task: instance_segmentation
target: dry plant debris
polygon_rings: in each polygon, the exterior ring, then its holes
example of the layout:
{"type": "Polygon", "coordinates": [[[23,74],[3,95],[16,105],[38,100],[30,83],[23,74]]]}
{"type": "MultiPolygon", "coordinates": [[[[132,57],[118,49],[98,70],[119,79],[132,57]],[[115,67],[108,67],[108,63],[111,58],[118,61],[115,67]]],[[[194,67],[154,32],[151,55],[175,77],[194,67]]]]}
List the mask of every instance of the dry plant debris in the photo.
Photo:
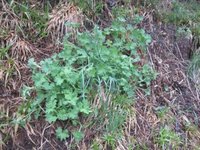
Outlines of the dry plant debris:
{"type": "Polygon", "coordinates": [[[71,3],[69,3],[65,2],[57,6],[57,7],[53,9],[51,14],[49,15],[49,19],[47,27],[47,29],[46,29],[48,33],[54,42],[63,40],[64,36],[68,34],[75,34],[77,29],[75,29],[72,27],[70,27],[70,24],[76,24],[83,25],[83,15],[80,9],[71,3]]]}
{"type": "Polygon", "coordinates": [[[33,50],[34,52],[33,47],[30,43],[27,43],[29,42],[22,40],[20,40],[16,42],[11,48],[11,57],[16,58],[18,60],[23,61],[27,61],[27,59],[33,56],[33,50]]]}
{"type": "Polygon", "coordinates": [[[8,4],[6,1],[2,0],[1,0],[2,6],[2,10],[0,10],[0,24],[1,28],[3,28],[16,31],[18,30],[22,30],[20,31],[24,30],[22,29],[25,24],[21,19],[20,16],[18,16],[8,4]]]}
{"type": "Polygon", "coordinates": [[[5,48],[13,45],[17,42],[19,38],[17,34],[13,31],[10,32],[5,35],[1,35],[0,40],[1,44],[0,42],[2,48],[5,48]]]}

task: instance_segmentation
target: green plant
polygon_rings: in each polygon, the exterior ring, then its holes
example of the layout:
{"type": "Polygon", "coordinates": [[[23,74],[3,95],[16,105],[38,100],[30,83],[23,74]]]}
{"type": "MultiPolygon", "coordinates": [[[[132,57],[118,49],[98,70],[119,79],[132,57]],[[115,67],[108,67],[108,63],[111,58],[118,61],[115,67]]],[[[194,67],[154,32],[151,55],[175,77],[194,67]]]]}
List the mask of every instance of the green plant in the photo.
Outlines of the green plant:
{"type": "Polygon", "coordinates": [[[199,8],[199,4],[196,0],[186,1],[181,1],[183,2],[178,1],[174,0],[176,1],[169,2],[169,4],[170,6],[163,6],[163,7],[157,10],[159,14],[157,15],[160,15],[162,20],[166,21],[168,23],[170,22],[175,24],[179,26],[185,25],[189,25],[193,22],[198,22],[199,18],[199,11],[198,6],[199,8]],[[169,10],[167,11],[164,10],[169,7],[169,10]],[[164,7],[164,9],[162,8],[164,7]]]}
{"type": "Polygon", "coordinates": [[[72,133],[74,138],[76,142],[78,142],[82,140],[84,136],[84,134],[80,131],[75,131],[73,132],[72,133]]]}
{"type": "Polygon", "coordinates": [[[157,114],[159,118],[161,118],[165,117],[165,116],[168,112],[170,108],[163,106],[159,107],[157,107],[156,110],[156,114],[157,114]]]}
{"type": "Polygon", "coordinates": [[[178,134],[177,134],[168,127],[166,125],[165,127],[160,129],[159,134],[156,140],[156,144],[157,142],[158,144],[163,150],[166,149],[170,149],[170,147],[173,149],[177,148],[181,143],[182,143],[180,138],[178,134]]]}
{"type": "Polygon", "coordinates": [[[100,148],[100,143],[97,141],[93,141],[91,145],[91,149],[94,150],[99,150],[100,148]]]}
{"type": "Polygon", "coordinates": [[[47,7],[44,11],[40,11],[41,8],[35,7],[31,7],[29,3],[30,2],[23,1],[25,2],[18,3],[16,2],[12,3],[12,5],[11,6],[15,13],[19,15],[21,20],[24,22],[28,22],[27,26],[24,26],[24,28],[20,30],[27,33],[26,37],[30,38],[31,40],[35,40],[39,37],[41,38],[46,36],[47,34],[45,30],[47,24],[48,18],[48,14],[49,8],[48,10],[48,5],[45,7],[47,7]]]}
{"type": "Polygon", "coordinates": [[[190,30],[191,29],[185,26],[181,26],[183,27],[179,27],[177,31],[176,35],[178,38],[181,37],[185,37],[189,39],[192,37],[192,31],[190,30]]]}
{"type": "Polygon", "coordinates": [[[77,6],[83,10],[84,14],[85,14],[89,17],[95,17],[99,15],[100,15],[101,11],[102,12],[104,5],[103,1],[93,0],[95,1],[87,0],[69,0],[69,2],[71,2],[75,4],[77,6]]]}
{"type": "Polygon", "coordinates": [[[189,30],[192,31],[192,34],[199,35],[199,29],[200,13],[199,9],[200,3],[195,0],[192,0],[188,1],[184,1],[180,2],[178,1],[174,1],[171,3],[171,7],[170,11],[167,11],[159,10],[159,15],[160,15],[162,20],[163,20],[167,23],[172,23],[178,26],[178,27],[187,29],[188,30],[184,30],[188,32],[189,30]]]}
{"type": "MultiPolygon", "coordinates": [[[[150,81],[156,76],[150,66],[146,65],[142,66],[137,64],[140,60],[140,55],[137,50],[140,49],[144,54],[146,46],[151,40],[149,35],[145,34],[144,30],[136,28],[130,24],[126,23],[125,19],[119,18],[117,21],[113,22],[113,25],[103,30],[96,26],[91,33],[88,31],[78,34],[76,43],[72,43],[66,40],[63,51],[49,58],[37,63],[32,59],[29,60],[29,65],[33,73],[32,78],[34,82],[33,90],[36,94],[35,100],[33,102],[26,112],[29,114],[33,112],[38,118],[41,114],[41,110],[42,105],[45,105],[44,111],[46,120],[52,123],[58,120],[79,120],[79,114],[88,115],[91,111],[89,103],[92,103],[96,95],[101,99],[106,98],[102,96],[102,92],[104,96],[112,95],[111,100],[123,95],[125,100],[129,100],[134,97],[134,91],[138,88],[142,88],[141,84],[147,87],[150,85],[150,81]]],[[[111,110],[111,120],[113,120],[113,126],[117,121],[117,124],[123,124],[125,118],[122,114],[114,114],[111,110]],[[113,117],[116,115],[122,115],[122,118],[113,117]]],[[[31,99],[30,95],[30,90],[26,90],[26,99],[31,99]]],[[[109,109],[109,105],[107,105],[107,109],[109,109]]]]}
{"type": "Polygon", "coordinates": [[[113,135],[109,135],[111,134],[107,135],[104,135],[103,140],[106,142],[107,148],[109,147],[113,150],[115,149],[116,141],[116,137],[113,135]]]}
{"type": "Polygon", "coordinates": [[[10,48],[11,47],[6,47],[4,48],[0,48],[0,60],[4,60],[7,56],[8,58],[8,51],[10,48]]]}
{"type": "Polygon", "coordinates": [[[56,130],[56,134],[57,138],[59,138],[61,141],[64,140],[69,137],[69,135],[68,130],[64,129],[64,130],[60,127],[59,126],[56,130]]]}
{"type": "Polygon", "coordinates": [[[0,60],[0,69],[2,73],[2,78],[4,78],[4,86],[6,87],[7,84],[10,77],[12,77],[12,76],[14,73],[18,75],[19,79],[21,76],[19,69],[19,65],[17,61],[14,59],[9,57],[5,60],[0,60]]]}
{"type": "MultiPolygon", "coordinates": [[[[42,72],[38,72],[38,73],[33,72],[33,79],[35,82],[35,89],[37,93],[37,100],[34,105],[38,106],[36,105],[40,104],[44,99],[46,102],[46,108],[45,115],[46,113],[46,118],[49,122],[53,122],[57,120],[57,119],[61,120],[76,119],[78,118],[78,113],[81,112],[87,114],[90,112],[89,106],[87,101],[85,97],[83,96],[84,92],[82,88],[84,88],[85,84],[81,83],[81,79],[84,79],[81,76],[83,72],[79,72],[67,64],[65,65],[67,66],[62,66],[60,60],[53,56],[53,60],[49,59],[44,60],[39,64],[41,64],[42,72]],[[79,85],[83,85],[80,88],[79,85]],[[47,92],[50,91],[52,92],[47,92]]],[[[30,66],[35,67],[35,62],[31,59],[29,62],[30,66]]],[[[37,68],[33,68],[36,69],[35,72],[37,68]]]]}

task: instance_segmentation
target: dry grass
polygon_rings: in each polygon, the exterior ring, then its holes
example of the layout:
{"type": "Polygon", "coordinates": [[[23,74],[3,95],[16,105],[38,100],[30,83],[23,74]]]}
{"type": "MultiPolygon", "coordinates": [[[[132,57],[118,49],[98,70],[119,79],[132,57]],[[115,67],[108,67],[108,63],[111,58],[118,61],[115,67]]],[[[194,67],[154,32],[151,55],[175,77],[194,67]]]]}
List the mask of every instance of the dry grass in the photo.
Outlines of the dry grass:
{"type": "Polygon", "coordinates": [[[3,35],[0,37],[1,47],[5,47],[4,48],[12,46],[16,43],[19,39],[18,35],[13,31],[11,30],[12,31],[8,33],[4,35],[3,35]]]}
{"type": "Polygon", "coordinates": [[[3,0],[2,1],[2,8],[3,8],[0,12],[0,23],[2,33],[1,31],[0,35],[0,47],[3,48],[9,48],[8,54],[9,52],[10,56],[10,57],[16,60],[25,61],[27,60],[27,58],[32,56],[32,53],[33,49],[30,43],[29,43],[24,39],[21,38],[22,35],[24,35],[24,30],[23,28],[29,23],[24,23],[20,17],[20,15],[15,14],[14,10],[11,7],[8,3],[3,0]]]}
{"type": "Polygon", "coordinates": [[[15,31],[19,30],[23,32],[23,26],[26,24],[21,20],[20,16],[19,16],[16,14],[15,13],[13,10],[6,1],[2,0],[1,0],[2,6],[2,10],[0,10],[0,24],[1,28],[4,28],[9,30],[9,31],[13,30],[15,31]]]}
{"type": "Polygon", "coordinates": [[[62,3],[52,10],[52,12],[49,16],[49,19],[47,29],[46,29],[52,40],[54,42],[62,41],[65,35],[74,34],[76,33],[77,29],[70,26],[70,24],[76,24],[83,25],[83,15],[80,9],[72,4],[70,3],[62,3]]]}
{"type": "MultiPolygon", "coordinates": [[[[19,63],[15,60],[11,58],[7,58],[9,59],[2,61],[2,66],[0,66],[0,69],[2,74],[1,79],[2,77],[2,81],[4,81],[4,85],[6,88],[9,81],[10,77],[12,77],[13,73],[14,74],[19,77],[17,78],[19,79],[21,78],[21,74],[19,70],[20,66],[19,68],[19,63]]],[[[11,86],[14,87],[16,86],[11,86]]]]}
{"type": "Polygon", "coordinates": [[[33,56],[34,49],[32,45],[28,42],[23,40],[18,40],[11,48],[11,57],[21,61],[27,61],[28,59],[29,58],[33,56]]]}

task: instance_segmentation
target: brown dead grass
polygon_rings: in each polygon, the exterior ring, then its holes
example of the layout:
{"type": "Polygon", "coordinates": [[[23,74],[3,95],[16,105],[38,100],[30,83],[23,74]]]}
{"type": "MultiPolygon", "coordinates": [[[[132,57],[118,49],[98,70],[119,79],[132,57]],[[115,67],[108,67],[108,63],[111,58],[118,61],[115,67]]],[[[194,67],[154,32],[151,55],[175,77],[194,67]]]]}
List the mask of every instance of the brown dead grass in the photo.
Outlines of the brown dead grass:
{"type": "Polygon", "coordinates": [[[49,15],[49,19],[47,27],[47,29],[46,29],[51,38],[53,42],[62,41],[65,35],[71,34],[75,34],[77,30],[77,29],[74,28],[69,26],[68,24],[72,23],[76,24],[83,25],[83,15],[80,9],[71,3],[68,3],[66,2],[59,5],[55,8],[53,9],[51,14],[49,15]]]}
{"type": "Polygon", "coordinates": [[[28,59],[29,58],[33,56],[34,49],[32,45],[28,42],[23,40],[18,40],[11,48],[11,57],[21,61],[27,61],[28,59]]]}

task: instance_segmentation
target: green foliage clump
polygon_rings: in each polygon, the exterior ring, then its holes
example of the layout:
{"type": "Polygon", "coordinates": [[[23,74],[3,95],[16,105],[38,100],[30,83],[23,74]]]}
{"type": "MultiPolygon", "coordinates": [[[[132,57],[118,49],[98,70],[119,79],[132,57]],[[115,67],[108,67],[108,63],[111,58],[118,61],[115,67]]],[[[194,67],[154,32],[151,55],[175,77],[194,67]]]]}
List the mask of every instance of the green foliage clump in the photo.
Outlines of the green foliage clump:
{"type": "Polygon", "coordinates": [[[70,0],[68,1],[74,4],[83,10],[83,13],[87,15],[87,17],[92,17],[92,18],[96,16],[99,16],[101,13],[103,9],[104,5],[104,1],[101,1],[95,0],[91,2],[90,0],[70,0]]]}
{"type": "MultiPolygon", "coordinates": [[[[141,54],[137,52],[139,48],[144,53],[147,45],[151,40],[150,36],[146,34],[144,30],[138,29],[131,24],[127,24],[124,18],[119,18],[113,22],[112,26],[102,30],[97,26],[90,32],[88,31],[78,34],[76,43],[71,43],[70,41],[66,40],[63,51],[49,58],[37,63],[32,59],[29,60],[29,65],[33,73],[32,78],[34,82],[34,86],[24,91],[26,98],[30,98],[30,89],[33,90],[36,95],[35,99],[28,109],[29,114],[33,112],[36,116],[40,116],[41,106],[45,104],[44,111],[47,121],[52,123],[58,120],[79,120],[79,114],[87,115],[92,111],[90,103],[92,103],[96,95],[101,96],[103,91],[105,95],[111,95],[117,101],[116,95],[120,95],[128,99],[134,98],[134,93],[135,89],[149,86],[151,81],[155,76],[153,70],[147,64],[143,66],[138,64],[141,59],[141,54]]],[[[123,121],[118,120],[119,125],[123,123],[123,121]]]]}
{"type": "Polygon", "coordinates": [[[173,131],[168,127],[167,126],[165,127],[160,129],[159,135],[158,136],[156,140],[156,141],[161,148],[164,149],[170,149],[171,146],[172,149],[176,149],[182,142],[180,136],[173,131]]]}
{"type": "Polygon", "coordinates": [[[61,141],[64,140],[69,137],[69,134],[67,130],[65,128],[64,130],[60,127],[59,126],[56,130],[56,135],[61,141]]]}
{"type": "Polygon", "coordinates": [[[160,15],[162,19],[163,20],[167,23],[172,23],[180,27],[186,27],[190,29],[195,36],[198,35],[199,37],[200,33],[200,23],[199,25],[200,19],[200,13],[199,6],[200,8],[200,3],[195,0],[190,0],[192,1],[180,1],[182,2],[176,1],[172,2],[171,6],[171,10],[169,11],[165,11],[159,10],[160,15]]]}
{"type": "Polygon", "coordinates": [[[50,122],[54,122],[58,119],[60,120],[77,119],[78,115],[80,112],[88,114],[90,111],[88,103],[86,99],[82,94],[84,92],[82,88],[86,88],[81,86],[81,85],[85,83],[81,83],[82,81],[82,74],[75,69],[66,62],[62,62],[58,57],[62,57],[62,53],[60,56],[56,56],[56,55],[52,58],[44,60],[45,61],[40,62],[41,67],[41,71],[37,72],[37,64],[31,59],[28,64],[32,67],[33,71],[33,73],[34,87],[37,94],[36,100],[34,104],[36,106],[45,100],[46,102],[45,109],[46,119],[50,122]],[[66,63],[67,64],[62,64],[62,63],[66,63]]]}

